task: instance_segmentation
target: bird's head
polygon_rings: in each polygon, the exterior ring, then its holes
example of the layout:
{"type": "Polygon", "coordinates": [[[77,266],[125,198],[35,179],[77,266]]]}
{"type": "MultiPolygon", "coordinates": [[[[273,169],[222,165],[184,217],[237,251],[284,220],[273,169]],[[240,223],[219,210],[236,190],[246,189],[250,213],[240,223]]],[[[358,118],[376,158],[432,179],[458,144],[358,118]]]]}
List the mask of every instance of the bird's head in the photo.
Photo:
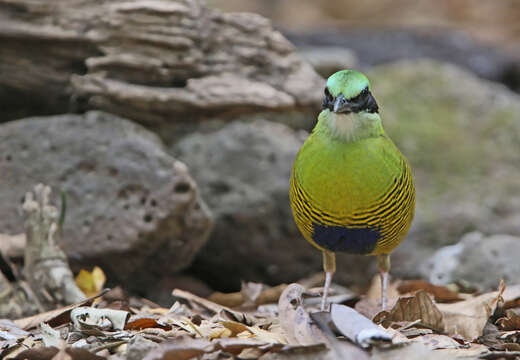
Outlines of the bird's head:
{"type": "Polygon", "coordinates": [[[358,113],[362,112],[373,113],[378,113],[378,106],[370,91],[370,85],[369,81],[365,75],[354,70],[342,70],[335,73],[328,78],[325,89],[325,95],[322,104],[322,109],[328,109],[335,113],[358,113]]]}

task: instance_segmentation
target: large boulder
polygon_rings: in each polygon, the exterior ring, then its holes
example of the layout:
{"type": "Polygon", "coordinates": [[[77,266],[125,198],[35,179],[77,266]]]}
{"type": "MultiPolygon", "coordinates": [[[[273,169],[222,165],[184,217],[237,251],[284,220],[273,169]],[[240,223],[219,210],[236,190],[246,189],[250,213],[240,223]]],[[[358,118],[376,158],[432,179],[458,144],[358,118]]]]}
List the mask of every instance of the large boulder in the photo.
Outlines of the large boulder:
{"type": "Polygon", "coordinates": [[[473,232],[463,236],[457,244],[444,247],[438,250],[424,265],[421,269],[423,276],[435,284],[445,285],[457,281],[465,281],[481,290],[493,290],[497,288],[501,278],[508,284],[517,284],[520,277],[520,264],[518,260],[520,253],[520,237],[502,234],[489,236],[485,236],[479,232],[473,232]]]}
{"type": "Polygon", "coordinates": [[[99,265],[108,273],[109,279],[121,281],[129,287],[143,290],[144,280],[170,274],[186,267],[208,237],[212,223],[210,213],[198,193],[197,186],[191,177],[186,166],[169,155],[157,137],[138,125],[109,114],[98,112],[90,112],[84,115],[69,115],[24,119],[0,125],[0,232],[14,234],[23,231],[21,200],[26,192],[39,182],[52,186],[55,194],[63,191],[66,196],[66,217],[61,244],[74,267],[99,265]]]}
{"type": "MultiPolygon", "coordinates": [[[[321,253],[303,239],[293,220],[289,204],[289,181],[293,161],[307,134],[303,131],[296,131],[281,124],[262,120],[257,120],[249,123],[235,122],[215,132],[207,133],[196,133],[186,137],[176,144],[172,150],[175,156],[187,163],[215,217],[215,228],[209,241],[196,258],[190,271],[218,289],[229,290],[240,288],[240,280],[265,282],[271,284],[294,281],[321,270],[321,253]]],[[[336,279],[342,282],[361,282],[367,280],[366,265],[370,260],[359,255],[338,259],[339,270],[336,279]]]]}
{"type": "Polygon", "coordinates": [[[397,273],[403,276],[420,275],[419,268],[433,250],[442,246],[455,243],[468,231],[477,230],[487,234],[500,233],[520,235],[519,217],[520,213],[520,155],[518,141],[520,137],[520,97],[501,85],[480,79],[464,70],[451,65],[425,60],[400,62],[375,68],[368,73],[387,132],[411,162],[416,181],[417,193],[417,206],[416,215],[410,236],[398,249],[394,257],[397,273]]]}
{"type": "Polygon", "coordinates": [[[44,6],[36,6],[30,1],[20,1],[14,6],[5,0],[0,0],[0,30],[4,40],[0,49],[0,100],[9,105],[0,116],[0,120],[16,117],[24,110],[34,113],[67,111],[71,108],[105,110],[153,127],[166,137],[178,135],[188,127],[195,128],[199,120],[217,115],[227,119],[243,113],[288,110],[304,115],[320,103],[322,80],[309,65],[302,61],[291,43],[272,27],[268,20],[256,14],[236,13],[227,14],[205,6],[201,0],[164,0],[146,1],[102,0],[94,2],[79,0],[53,0],[44,6]]]}

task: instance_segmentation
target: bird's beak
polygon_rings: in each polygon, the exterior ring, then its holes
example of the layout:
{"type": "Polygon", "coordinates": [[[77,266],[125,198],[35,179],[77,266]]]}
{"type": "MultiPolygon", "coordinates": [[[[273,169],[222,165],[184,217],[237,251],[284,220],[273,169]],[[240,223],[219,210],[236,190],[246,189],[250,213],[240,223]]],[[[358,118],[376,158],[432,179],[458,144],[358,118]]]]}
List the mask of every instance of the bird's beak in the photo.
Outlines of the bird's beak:
{"type": "Polygon", "coordinates": [[[333,112],[338,113],[346,113],[351,112],[351,105],[348,101],[343,95],[344,94],[339,94],[334,101],[333,112]]]}

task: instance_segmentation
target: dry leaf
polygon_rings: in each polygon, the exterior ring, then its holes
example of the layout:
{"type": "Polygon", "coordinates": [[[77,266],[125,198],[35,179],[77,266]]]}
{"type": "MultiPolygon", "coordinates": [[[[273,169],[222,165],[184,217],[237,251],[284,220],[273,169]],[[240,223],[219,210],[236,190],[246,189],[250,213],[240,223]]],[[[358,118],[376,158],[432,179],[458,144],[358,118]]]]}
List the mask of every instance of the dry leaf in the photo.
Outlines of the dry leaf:
{"type": "Polygon", "coordinates": [[[25,338],[31,334],[23,330],[18,327],[15,323],[10,320],[6,319],[0,319],[0,349],[7,349],[22,341],[25,338]]]}
{"type": "Polygon", "coordinates": [[[520,330],[520,315],[513,310],[507,310],[505,316],[497,320],[496,323],[501,330],[520,330]]]}
{"type": "Polygon", "coordinates": [[[102,290],[104,285],[106,281],[106,277],[104,273],[100,267],[96,266],[91,272],[83,269],[79,272],[75,279],[76,284],[82,291],[87,297],[94,296],[102,290]]]}
{"type": "Polygon", "coordinates": [[[222,314],[222,316],[228,315],[229,319],[245,323],[247,325],[253,325],[254,319],[248,317],[243,313],[236,311],[224,306],[220,305],[208,300],[197,296],[188,292],[179,289],[175,289],[172,293],[173,296],[184,299],[188,301],[199,305],[215,314],[222,314]]]}
{"type": "Polygon", "coordinates": [[[327,338],[316,325],[314,325],[309,315],[304,309],[302,296],[304,292],[304,288],[298,284],[290,284],[281,295],[279,301],[279,318],[283,333],[287,339],[289,344],[300,345],[309,345],[319,343],[328,343],[327,338]]]}
{"type": "Polygon", "coordinates": [[[380,342],[391,342],[391,336],[387,333],[380,326],[376,325],[370,320],[357,312],[353,309],[343,305],[332,304],[330,313],[333,324],[342,334],[354,342],[365,348],[380,342]]]}
{"type": "Polygon", "coordinates": [[[429,334],[414,338],[413,341],[421,343],[431,350],[446,349],[457,349],[462,347],[461,344],[456,341],[452,338],[448,336],[439,334],[429,334]]]}
{"type": "Polygon", "coordinates": [[[277,303],[280,296],[287,286],[285,283],[274,287],[266,287],[265,285],[254,283],[244,283],[241,292],[227,293],[215,292],[207,299],[218,304],[229,307],[237,307],[243,305],[248,297],[256,305],[262,305],[266,304],[277,303]],[[259,288],[261,291],[257,292],[259,288]]]}
{"type": "Polygon", "coordinates": [[[509,286],[506,288],[502,295],[502,297],[504,301],[503,309],[507,309],[516,307],[520,307],[520,283],[519,285],[509,286]]]}
{"type": "Polygon", "coordinates": [[[467,341],[472,341],[482,335],[486,323],[495,310],[498,302],[505,290],[505,287],[502,282],[499,291],[488,293],[456,303],[450,304],[438,304],[438,308],[443,313],[445,328],[448,334],[452,336],[459,335],[467,341]]]}
{"type": "Polygon", "coordinates": [[[56,327],[70,322],[70,312],[74,309],[81,306],[88,306],[92,304],[95,299],[100,297],[110,290],[108,288],[97,295],[87,299],[81,302],[64,307],[54,310],[24,318],[14,320],[14,323],[22,329],[27,330],[37,327],[41,323],[43,322],[48,324],[52,327],[56,327]]]}
{"type": "Polygon", "coordinates": [[[148,328],[160,328],[166,330],[171,330],[171,326],[167,325],[160,324],[156,319],[149,317],[138,317],[136,318],[131,318],[127,323],[124,328],[126,330],[140,330],[148,328]]]}
{"type": "Polygon", "coordinates": [[[434,285],[424,280],[409,280],[407,281],[403,281],[399,284],[397,288],[400,294],[404,294],[418,291],[423,290],[432,295],[433,295],[436,302],[453,302],[463,300],[458,293],[451,290],[444,286],[440,286],[434,285]]]}
{"type": "Polygon", "coordinates": [[[77,330],[97,328],[103,330],[123,330],[130,315],[127,311],[108,309],[100,309],[89,307],[79,307],[72,310],[70,314],[71,321],[73,322],[74,326],[77,330]]]}
{"type": "Polygon", "coordinates": [[[265,348],[269,346],[268,343],[260,340],[254,339],[227,338],[219,339],[212,342],[216,348],[224,351],[228,353],[237,354],[241,353],[244,349],[249,348],[265,348]]]}
{"type": "Polygon", "coordinates": [[[238,292],[231,293],[213,292],[207,299],[222,306],[232,307],[230,308],[241,306],[244,302],[244,298],[242,293],[238,292]]]}
{"type": "Polygon", "coordinates": [[[263,351],[257,348],[245,348],[239,353],[237,357],[242,360],[257,359],[264,353],[263,351]]]}
{"type": "MultiPolygon", "coordinates": [[[[55,347],[37,347],[35,348],[26,350],[21,352],[15,357],[10,359],[17,360],[38,360],[69,359],[64,357],[55,358],[59,353],[59,349],[55,347]]],[[[73,360],[106,360],[105,358],[92,353],[84,349],[74,348],[64,348],[64,356],[68,355],[73,360]]]]}
{"type": "Polygon", "coordinates": [[[393,322],[411,321],[420,320],[420,325],[441,332],[444,330],[443,315],[432,301],[429,295],[424,291],[420,290],[412,297],[408,297],[400,298],[394,307],[388,312],[384,311],[380,313],[374,318],[374,322],[382,324],[385,328],[390,326],[393,322]]]}
{"type": "Polygon", "coordinates": [[[248,327],[245,325],[241,323],[234,321],[220,321],[220,325],[221,324],[226,328],[230,330],[232,335],[230,336],[238,336],[236,335],[245,331],[248,331],[248,327]]]}
{"type": "Polygon", "coordinates": [[[258,327],[252,326],[253,327],[248,327],[248,331],[249,331],[253,334],[255,339],[266,342],[267,343],[274,343],[287,344],[288,342],[285,336],[281,334],[264,330],[258,327]]]}
{"type": "Polygon", "coordinates": [[[63,341],[62,339],[59,331],[53,329],[48,325],[44,323],[43,322],[40,326],[41,333],[44,345],[48,347],[55,346],[53,347],[61,348],[63,341]]]}
{"type": "Polygon", "coordinates": [[[173,339],[168,342],[161,343],[160,346],[153,349],[144,357],[144,360],[186,360],[195,358],[204,354],[212,352],[215,350],[215,346],[210,341],[203,339],[196,339],[186,336],[182,336],[173,339]]]}

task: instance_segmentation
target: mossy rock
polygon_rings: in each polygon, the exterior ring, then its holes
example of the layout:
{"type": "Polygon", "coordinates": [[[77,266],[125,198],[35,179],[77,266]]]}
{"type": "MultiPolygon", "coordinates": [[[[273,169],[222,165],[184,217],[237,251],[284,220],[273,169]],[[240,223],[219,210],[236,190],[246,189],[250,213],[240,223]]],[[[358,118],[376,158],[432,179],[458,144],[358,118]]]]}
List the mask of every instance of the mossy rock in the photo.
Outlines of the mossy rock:
{"type": "MultiPolygon", "coordinates": [[[[501,233],[520,234],[520,124],[520,97],[503,86],[479,78],[454,66],[428,60],[406,61],[373,68],[368,74],[387,132],[410,161],[415,174],[417,191],[417,214],[409,240],[401,248],[414,248],[412,241],[423,247],[431,248],[457,242],[462,234],[471,230],[477,230],[487,233],[501,233]]],[[[409,253],[403,249],[399,253],[409,253]]]]}

